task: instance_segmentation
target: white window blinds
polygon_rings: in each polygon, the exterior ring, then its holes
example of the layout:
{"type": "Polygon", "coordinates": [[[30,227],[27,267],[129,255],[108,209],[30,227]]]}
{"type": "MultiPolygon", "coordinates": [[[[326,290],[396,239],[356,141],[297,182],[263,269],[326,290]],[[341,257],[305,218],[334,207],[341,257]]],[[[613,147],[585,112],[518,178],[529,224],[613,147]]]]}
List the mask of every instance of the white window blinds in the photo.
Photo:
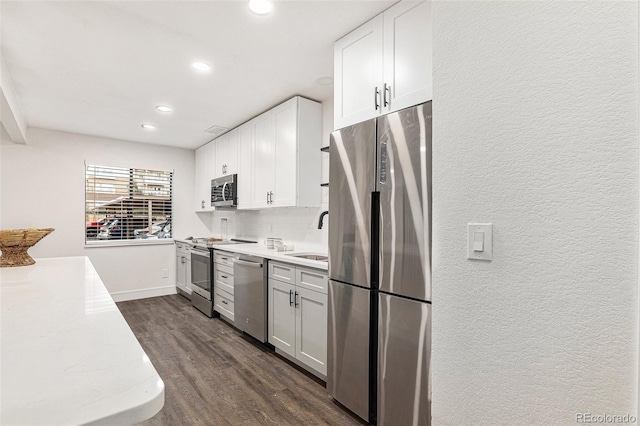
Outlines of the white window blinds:
{"type": "Polygon", "coordinates": [[[172,190],[173,172],[131,168],[122,168],[94,165],[86,165],[85,182],[85,235],[87,244],[98,244],[103,241],[145,239],[171,238],[172,190]]]}

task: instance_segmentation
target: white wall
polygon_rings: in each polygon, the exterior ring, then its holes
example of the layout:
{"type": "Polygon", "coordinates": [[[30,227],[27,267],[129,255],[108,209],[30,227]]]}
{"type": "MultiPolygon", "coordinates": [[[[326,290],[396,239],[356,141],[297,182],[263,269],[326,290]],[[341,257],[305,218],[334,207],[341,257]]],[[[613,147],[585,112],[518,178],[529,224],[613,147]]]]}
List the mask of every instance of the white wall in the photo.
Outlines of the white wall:
{"type": "Polygon", "coordinates": [[[638,326],[638,2],[460,2],[438,1],[433,3],[434,89],[433,116],[433,314],[432,403],[434,425],[488,424],[575,424],[577,413],[636,415],[638,326]],[[494,226],[494,258],[491,263],[466,260],[466,226],[468,222],[491,222],[494,226]]]}
{"type": "Polygon", "coordinates": [[[202,219],[193,212],[194,151],[94,137],[40,129],[29,129],[29,145],[10,144],[0,145],[1,173],[0,188],[2,227],[7,228],[38,227],[52,227],[57,229],[29,251],[32,257],[89,256],[111,294],[118,300],[175,292],[175,248],[173,244],[168,245],[84,248],[84,162],[110,166],[135,167],[174,171],[174,198],[173,225],[176,233],[202,235],[210,233],[209,218],[202,219]],[[169,278],[162,278],[162,271],[169,268],[169,278]]]}

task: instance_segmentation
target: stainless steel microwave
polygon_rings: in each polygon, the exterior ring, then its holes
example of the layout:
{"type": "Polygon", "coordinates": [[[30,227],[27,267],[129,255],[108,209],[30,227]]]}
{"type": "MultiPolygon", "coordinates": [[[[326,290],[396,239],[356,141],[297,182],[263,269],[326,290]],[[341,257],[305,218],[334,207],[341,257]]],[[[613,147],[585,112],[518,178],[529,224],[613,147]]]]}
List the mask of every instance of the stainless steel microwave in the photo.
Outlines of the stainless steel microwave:
{"type": "Polygon", "coordinates": [[[211,182],[211,206],[218,207],[233,207],[237,206],[237,174],[230,175],[214,179],[211,182]]]}

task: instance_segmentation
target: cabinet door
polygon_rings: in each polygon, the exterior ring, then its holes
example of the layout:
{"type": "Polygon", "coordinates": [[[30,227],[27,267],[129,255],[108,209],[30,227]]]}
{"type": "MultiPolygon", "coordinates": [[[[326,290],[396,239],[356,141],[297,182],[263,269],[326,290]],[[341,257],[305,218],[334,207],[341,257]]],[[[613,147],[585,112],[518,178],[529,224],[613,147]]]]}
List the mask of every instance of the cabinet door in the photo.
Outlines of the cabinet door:
{"type": "Polygon", "coordinates": [[[336,42],[334,46],[334,127],[338,129],[379,115],[381,111],[381,95],[383,80],[383,15],[379,15],[369,21],[336,42]]]}
{"type": "Polygon", "coordinates": [[[253,123],[254,137],[254,168],[253,187],[252,204],[254,208],[261,208],[272,207],[268,202],[268,193],[273,191],[275,157],[274,146],[275,141],[273,111],[269,111],[256,118],[253,123]]]}
{"type": "Polygon", "coordinates": [[[238,143],[239,147],[238,152],[238,196],[237,194],[238,209],[252,209],[253,164],[253,129],[252,122],[244,124],[238,128],[238,143]]]}
{"type": "Polygon", "coordinates": [[[402,1],[384,12],[384,80],[386,91],[383,95],[383,112],[397,111],[432,99],[431,14],[431,1],[402,1]]]}
{"type": "Polygon", "coordinates": [[[295,286],[275,280],[269,279],[269,293],[268,328],[269,336],[268,341],[277,348],[290,355],[295,357],[296,347],[295,341],[296,335],[295,329],[296,323],[296,309],[293,302],[295,286]]]}
{"type": "Polygon", "coordinates": [[[228,156],[228,133],[219,137],[212,142],[215,144],[215,168],[214,177],[222,177],[225,173],[225,167],[228,156]]]}
{"type": "Polygon", "coordinates": [[[207,163],[207,145],[198,148],[195,152],[195,202],[194,204],[196,211],[204,211],[210,204],[210,180],[208,176],[207,163]]]}
{"type": "Polygon", "coordinates": [[[238,128],[230,131],[227,135],[227,150],[225,174],[234,174],[238,173],[238,152],[239,148],[238,137],[238,128]]]}
{"type": "Polygon", "coordinates": [[[320,373],[326,376],[327,370],[327,295],[299,287],[296,287],[295,301],[296,307],[296,358],[320,373]]]}
{"type": "Polygon", "coordinates": [[[275,180],[272,198],[272,206],[278,207],[291,206],[296,206],[297,162],[297,149],[298,139],[297,128],[298,106],[298,98],[296,97],[273,109],[273,113],[275,133],[275,171],[274,169],[275,180]]]}
{"type": "Polygon", "coordinates": [[[186,263],[184,255],[178,254],[176,257],[177,264],[176,267],[176,286],[182,290],[186,290],[186,281],[185,283],[186,275],[186,263]]]}

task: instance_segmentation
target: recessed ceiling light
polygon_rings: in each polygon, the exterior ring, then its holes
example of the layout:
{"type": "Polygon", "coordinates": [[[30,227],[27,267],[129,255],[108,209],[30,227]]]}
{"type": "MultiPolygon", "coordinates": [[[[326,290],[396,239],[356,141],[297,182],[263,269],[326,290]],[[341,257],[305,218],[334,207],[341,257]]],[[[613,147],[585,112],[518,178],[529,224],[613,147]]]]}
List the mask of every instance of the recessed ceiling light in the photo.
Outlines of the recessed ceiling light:
{"type": "Polygon", "coordinates": [[[262,15],[268,14],[273,8],[273,3],[269,0],[249,0],[248,6],[251,11],[257,14],[262,15]]]}
{"type": "Polygon", "coordinates": [[[169,112],[172,112],[172,108],[168,106],[162,105],[158,105],[155,107],[158,111],[167,113],[169,112]]]}
{"type": "Polygon", "coordinates": [[[154,130],[156,127],[156,126],[152,124],[148,124],[146,123],[141,125],[142,128],[150,130],[154,130]]]}
{"type": "Polygon", "coordinates": [[[315,80],[318,85],[327,86],[331,85],[335,82],[334,81],[333,77],[321,77],[315,80]]]}
{"type": "Polygon", "coordinates": [[[208,64],[201,62],[194,62],[191,67],[198,71],[203,71],[201,72],[209,71],[211,68],[212,67],[208,64]]]}

